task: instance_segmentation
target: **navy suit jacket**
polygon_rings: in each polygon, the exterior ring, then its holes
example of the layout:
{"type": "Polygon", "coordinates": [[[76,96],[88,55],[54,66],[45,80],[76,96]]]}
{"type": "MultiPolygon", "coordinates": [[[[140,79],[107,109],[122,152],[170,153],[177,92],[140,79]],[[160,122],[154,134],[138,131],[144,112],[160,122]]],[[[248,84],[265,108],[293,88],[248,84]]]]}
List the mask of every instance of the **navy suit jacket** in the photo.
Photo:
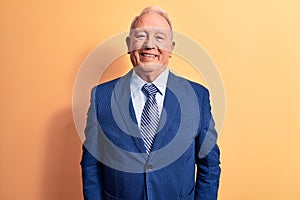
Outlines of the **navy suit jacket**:
{"type": "Polygon", "coordinates": [[[208,90],[201,85],[176,76],[171,73],[169,74],[163,109],[161,116],[159,128],[150,155],[147,155],[137,124],[130,96],[130,83],[131,71],[125,76],[97,86],[92,89],[91,104],[89,109],[85,131],[86,139],[83,146],[83,151],[81,164],[82,168],[83,192],[85,200],[100,200],[104,199],[115,200],[211,200],[217,200],[220,172],[219,149],[216,143],[217,135],[214,126],[211,110],[208,90]]]}

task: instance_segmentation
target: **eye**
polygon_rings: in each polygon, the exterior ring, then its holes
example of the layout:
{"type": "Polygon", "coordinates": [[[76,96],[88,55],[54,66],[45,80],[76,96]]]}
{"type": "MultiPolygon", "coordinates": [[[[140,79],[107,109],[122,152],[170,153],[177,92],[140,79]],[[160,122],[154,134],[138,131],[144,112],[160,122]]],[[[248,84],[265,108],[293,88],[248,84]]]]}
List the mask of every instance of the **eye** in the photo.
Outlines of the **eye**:
{"type": "Polygon", "coordinates": [[[160,34],[159,34],[155,36],[156,40],[160,42],[161,42],[165,41],[166,37],[164,35],[160,34]]]}
{"type": "Polygon", "coordinates": [[[135,36],[137,39],[142,40],[146,38],[147,36],[148,35],[144,32],[138,32],[135,36]]]}

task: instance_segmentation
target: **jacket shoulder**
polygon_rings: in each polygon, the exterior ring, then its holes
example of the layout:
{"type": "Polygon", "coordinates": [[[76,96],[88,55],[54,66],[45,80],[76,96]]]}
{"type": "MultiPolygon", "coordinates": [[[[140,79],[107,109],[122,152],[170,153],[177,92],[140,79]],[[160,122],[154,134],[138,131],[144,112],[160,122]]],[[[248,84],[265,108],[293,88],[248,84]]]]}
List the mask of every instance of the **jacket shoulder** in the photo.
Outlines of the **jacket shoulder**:
{"type": "Polygon", "coordinates": [[[179,76],[173,75],[180,81],[187,81],[191,86],[196,93],[201,96],[201,95],[209,93],[207,88],[201,84],[190,80],[179,76]]]}
{"type": "Polygon", "coordinates": [[[119,76],[118,78],[116,78],[112,80],[99,84],[95,86],[94,87],[94,88],[105,89],[105,88],[114,86],[120,78],[119,76]]]}
{"type": "Polygon", "coordinates": [[[111,92],[114,87],[120,78],[121,77],[114,79],[107,82],[102,83],[97,85],[92,88],[92,93],[95,95],[104,94],[102,93],[106,94],[110,91],[111,92]]]}
{"type": "Polygon", "coordinates": [[[205,92],[203,93],[208,92],[208,89],[204,86],[201,84],[188,80],[191,85],[193,88],[195,90],[199,92],[205,92]]]}

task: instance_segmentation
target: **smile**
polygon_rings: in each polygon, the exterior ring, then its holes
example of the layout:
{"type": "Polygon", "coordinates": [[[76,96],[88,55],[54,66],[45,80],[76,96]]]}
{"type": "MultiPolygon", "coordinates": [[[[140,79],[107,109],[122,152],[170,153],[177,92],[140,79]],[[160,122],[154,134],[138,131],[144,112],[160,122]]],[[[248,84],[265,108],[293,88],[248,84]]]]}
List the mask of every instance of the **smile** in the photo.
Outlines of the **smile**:
{"type": "Polygon", "coordinates": [[[140,55],[143,57],[151,57],[152,58],[157,57],[157,55],[148,53],[141,53],[140,55]]]}

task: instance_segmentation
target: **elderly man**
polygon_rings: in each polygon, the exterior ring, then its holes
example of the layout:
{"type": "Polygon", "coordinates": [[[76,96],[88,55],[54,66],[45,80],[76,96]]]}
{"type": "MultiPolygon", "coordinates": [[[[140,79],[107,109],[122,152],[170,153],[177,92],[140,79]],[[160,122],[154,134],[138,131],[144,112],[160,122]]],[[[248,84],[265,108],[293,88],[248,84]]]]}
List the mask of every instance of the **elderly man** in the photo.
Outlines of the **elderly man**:
{"type": "Polygon", "coordinates": [[[209,95],[208,90],[198,84],[176,76],[168,70],[168,62],[175,44],[173,41],[172,24],[166,12],[157,7],[148,7],[143,10],[140,15],[132,21],[130,33],[126,40],[133,69],[123,77],[99,85],[93,88],[91,100],[85,132],[86,138],[83,147],[83,152],[81,164],[82,168],[83,187],[84,199],[89,200],[98,200],[102,199],[117,200],[190,200],[194,199],[201,200],[217,200],[220,172],[219,149],[215,142],[217,137],[210,109],[209,95]],[[195,175],[195,166],[197,170],[195,175]]]}

